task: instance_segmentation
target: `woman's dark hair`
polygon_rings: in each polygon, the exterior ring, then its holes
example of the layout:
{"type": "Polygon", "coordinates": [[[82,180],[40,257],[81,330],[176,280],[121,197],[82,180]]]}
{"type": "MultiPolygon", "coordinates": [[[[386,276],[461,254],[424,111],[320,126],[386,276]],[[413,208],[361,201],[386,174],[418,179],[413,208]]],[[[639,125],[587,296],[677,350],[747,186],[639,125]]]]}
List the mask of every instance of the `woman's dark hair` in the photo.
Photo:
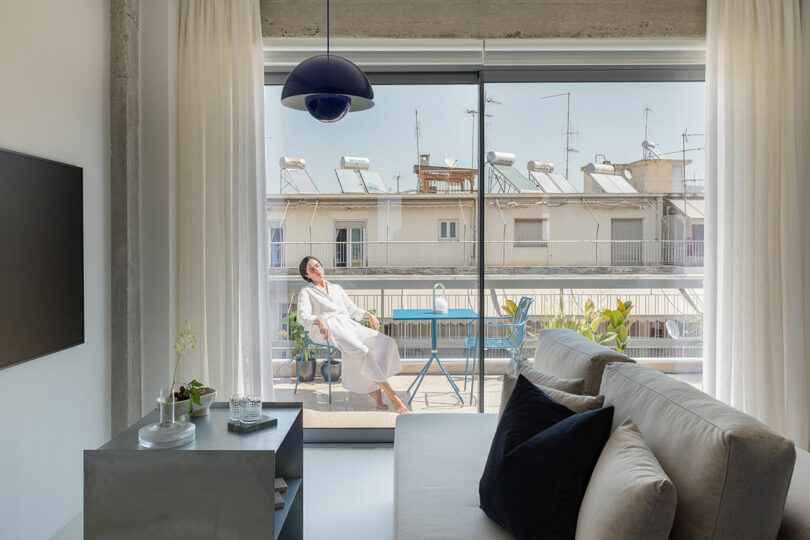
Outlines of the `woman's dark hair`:
{"type": "Polygon", "coordinates": [[[312,282],[313,281],[306,276],[307,272],[307,266],[309,261],[314,259],[320,264],[321,264],[319,260],[312,256],[305,256],[301,261],[299,265],[299,272],[303,279],[308,282],[312,282]]]}

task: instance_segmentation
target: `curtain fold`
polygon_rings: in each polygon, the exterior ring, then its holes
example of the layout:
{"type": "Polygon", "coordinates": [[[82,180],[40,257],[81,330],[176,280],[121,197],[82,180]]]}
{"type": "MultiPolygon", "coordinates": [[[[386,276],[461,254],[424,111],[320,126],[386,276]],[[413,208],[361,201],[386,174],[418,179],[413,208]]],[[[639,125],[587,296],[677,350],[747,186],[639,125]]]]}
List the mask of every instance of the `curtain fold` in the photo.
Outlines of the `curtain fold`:
{"type": "Polygon", "coordinates": [[[810,290],[808,240],[810,233],[808,106],[808,1],[802,6],[800,0],[709,0],[707,18],[707,136],[706,243],[705,316],[704,387],[708,393],[754,416],[806,449],[810,443],[810,332],[808,325],[810,290]]]}
{"type": "Polygon", "coordinates": [[[182,380],[198,379],[216,388],[223,398],[235,392],[262,393],[265,399],[273,399],[268,329],[267,242],[263,110],[263,57],[259,0],[182,0],[180,7],[178,70],[178,119],[177,320],[179,329],[188,319],[199,340],[195,353],[181,364],[182,380]],[[268,365],[263,381],[262,362],[268,365]]]}

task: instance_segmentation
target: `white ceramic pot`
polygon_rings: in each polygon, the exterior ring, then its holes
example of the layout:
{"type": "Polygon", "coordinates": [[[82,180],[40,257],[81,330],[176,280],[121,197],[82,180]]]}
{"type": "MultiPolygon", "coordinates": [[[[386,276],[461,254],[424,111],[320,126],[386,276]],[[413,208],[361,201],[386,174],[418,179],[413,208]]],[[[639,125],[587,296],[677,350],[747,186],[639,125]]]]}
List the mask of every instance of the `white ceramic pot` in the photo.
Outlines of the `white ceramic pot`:
{"type": "MultiPolygon", "coordinates": [[[[210,406],[214,402],[216,395],[216,391],[200,396],[201,405],[192,402],[192,417],[199,417],[208,415],[210,406]]],[[[189,400],[180,401],[174,402],[174,418],[178,421],[183,421],[187,419],[189,412],[189,400]]],[[[161,402],[161,398],[156,399],[158,406],[161,402]]]]}

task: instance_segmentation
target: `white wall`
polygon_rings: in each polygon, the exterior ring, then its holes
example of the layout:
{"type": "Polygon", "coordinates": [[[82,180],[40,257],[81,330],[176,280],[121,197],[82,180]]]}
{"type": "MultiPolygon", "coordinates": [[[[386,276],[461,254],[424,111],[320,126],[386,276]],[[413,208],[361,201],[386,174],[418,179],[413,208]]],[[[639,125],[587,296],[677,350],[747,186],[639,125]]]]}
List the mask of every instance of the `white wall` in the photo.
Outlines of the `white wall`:
{"type": "Polygon", "coordinates": [[[12,539],[49,538],[82,510],[83,470],[83,450],[96,448],[109,437],[109,352],[110,348],[109,309],[109,112],[109,4],[103,0],[73,0],[67,3],[43,0],[0,1],[0,147],[15,150],[80,166],[84,171],[84,216],[85,344],[1,370],[0,373],[0,537],[12,539]]]}

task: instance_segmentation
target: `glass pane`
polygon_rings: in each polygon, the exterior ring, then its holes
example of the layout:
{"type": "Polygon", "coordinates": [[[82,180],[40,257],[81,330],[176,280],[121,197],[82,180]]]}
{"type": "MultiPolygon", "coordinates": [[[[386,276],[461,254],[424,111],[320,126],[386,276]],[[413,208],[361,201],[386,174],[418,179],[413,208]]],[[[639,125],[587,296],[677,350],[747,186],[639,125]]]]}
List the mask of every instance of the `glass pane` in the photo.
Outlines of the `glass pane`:
{"type": "MultiPolygon", "coordinates": [[[[367,380],[358,377],[360,358],[350,353],[318,348],[311,350],[319,365],[298,360],[301,351],[286,320],[299,309],[297,298],[303,285],[296,268],[303,257],[312,254],[322,262],[328,282],[340,286],[359,309],[376,314],[383,334],[393,339],[403,369],[394,369],[387,379],[399,398],[414,412],[477,412],[477,396],[470,402],[473,365],[470,345],[476,334],[468,322],[477,315],[476,221],[478,172],[475,139],[477,132],[475,113],[478,91],[477,85],[374,86],[376,106],[367,111],[351,113],[335,124],[321,124],[305,113],[280,106],[280,86],[265,88],[268,218],[275,223],[285,222],[286,236],[280,243],[286,251],[282,266],[271,271],[270,284],[275,313],[284,314],[272,322],[273,369],[276,400],[301,400],[305,406],[304,427],[393,427],[397,416],[390,411],[378,411],[367,380]],[[444,302],[452,312],[433,326],[430,319],[435,297],[438,308],[444,302]],[[431,359],[433,350],[437,353],[423,380],[414,382],[418,373],[431,359]],[[338,360],[330,387],[327,355],[338,360]],[[304,184],[304,172],[315,187],[304,184]],[[285,167],[299,172],[287,175],[285,167]]],[[[392,401],[383,395],[384,404],[391,408],[392,401]]]]}
{"type": "MultiPolygon", "coordinates": [[[[494,292],[487,315],[510,315],[509,306],[524,297],[531,301],[522,343],[514,351],[505,346],[506,329],[488,328],[485,335],[494,346],[486,351],[486,378],[513,369],[513,353],[543,369],[542,350],[535,359],[536,338],[543,328],[570,328],[597,341],[608,332],[618,333],[605,319],[595,322],[605,310],[619,310],[617,299],[631,304],[626,340],[604,339],[604,346],[621,350],[637,361],[701,387],[702,381],[703,241],[704,146],[703,133],[705,84],[701,82],[664,82],[656,83],[553,83],[487,84],[486,184],[489,211],[486,215],[485,288],[494,292]],[[587,329],[593,324],[596,330],[591,337],[587,329]],[[546,285],[553,278],[555,289],[546,285]],[[585,309],[591,300],[594,310],[585,309]],[[553,221],[554,235],[548,234],[553,221]]],[[[488,411],[497,411],[497,400],[484,402],[488,411]]]]}

